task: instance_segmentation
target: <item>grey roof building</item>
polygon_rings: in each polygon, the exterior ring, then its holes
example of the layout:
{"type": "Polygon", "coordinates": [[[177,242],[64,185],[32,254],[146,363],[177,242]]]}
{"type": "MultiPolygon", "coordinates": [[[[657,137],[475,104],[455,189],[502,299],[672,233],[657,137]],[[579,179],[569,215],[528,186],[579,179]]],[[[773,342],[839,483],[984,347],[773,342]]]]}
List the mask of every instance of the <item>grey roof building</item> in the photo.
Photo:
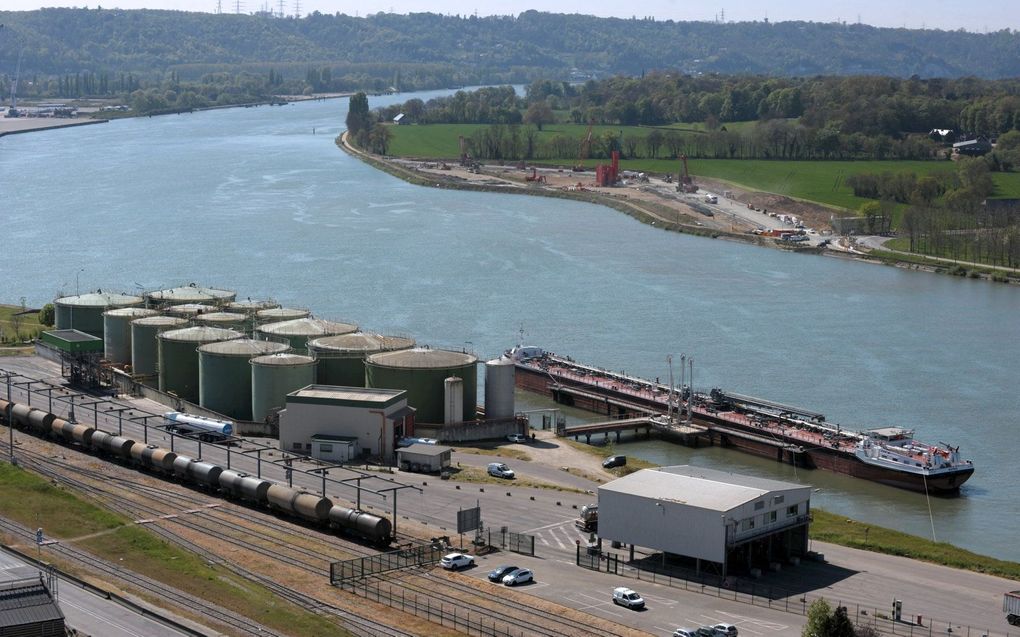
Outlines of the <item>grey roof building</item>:
{"type": "Polygon", "coordinates": [[[41,637],[65,637],[65,623],[63,615],[41,577],[35,578],[23,579],[0,582],[0,635],[16,637],[24,636],[41,637]]]}
{"type": "Polygon", "coordinates": [[[811,487],[687,465],[641,470],[598,487],[599,510],[598,531],[600,538],[632,546],[644,547],[693,560],[699,572],[704,562],[713,563],[723,577],[731,570],[747,570],[771,567],[790,558],[806,555],[811,487]]]}

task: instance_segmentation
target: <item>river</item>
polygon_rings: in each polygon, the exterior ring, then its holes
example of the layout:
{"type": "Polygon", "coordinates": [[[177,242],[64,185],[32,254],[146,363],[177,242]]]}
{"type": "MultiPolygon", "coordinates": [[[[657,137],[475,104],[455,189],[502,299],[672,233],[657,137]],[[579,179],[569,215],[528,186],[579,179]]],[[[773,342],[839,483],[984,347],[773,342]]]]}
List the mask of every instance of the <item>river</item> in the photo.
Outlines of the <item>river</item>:
{"type": "MultiPolygon", "coordinates": [[[[368,330],[408,334],[434,347],[468,348],[484,358],[496,356],[520,338],[585,362],[651,378],[667,376],[666,356],[692,355],[698,390],[717,386],[823,412],[846,427],[892,425],[915,427],[921,439],[956,444],[978,469],[958,498],[938,499],[822,472],[804,471],[721,449],[691,450],[659,442],[623,444],[618,451],[660,462],[701,464],[813,484],[815,505],[870,523],[885,525],[1020,562],[1015,526],[1020,513],[1013,445],[1020,430],[1020,291],[1014,287],[668,233],[600,206],[540,198],[413,187],[351,158],[333,144],[346,116],[346,99],[136,119],[0,138],[1,300],[39,306],[58,295],[98,289],[132,292],[192,282],[238,290],[240,298],[273,298],[287,305],[308,306],[320,317],[355,321],[368,330]]],[[[372,106],[413,95],[371,99],[372,106]]]]}

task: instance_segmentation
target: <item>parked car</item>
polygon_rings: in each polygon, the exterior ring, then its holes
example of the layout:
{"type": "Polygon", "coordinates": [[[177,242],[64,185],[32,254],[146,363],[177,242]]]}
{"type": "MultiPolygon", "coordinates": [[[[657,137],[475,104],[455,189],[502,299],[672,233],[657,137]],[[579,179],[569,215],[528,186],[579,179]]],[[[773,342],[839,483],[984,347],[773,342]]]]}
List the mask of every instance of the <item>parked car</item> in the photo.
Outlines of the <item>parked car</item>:
{"type": "Polygon", "coordinates": [[[736,626],[731,624],[720,623],[713,626],[712,627],[717,637],[738,637],[738,630],[736,626]]]}
{"type": "Polygon", "coordinates": [[[626,465],[627,460],[626,456],[622,455],[617,455],[608,457],[603,461],[602,466],[605,468],[614,468],[624,466],[626,465]]]}
{"type": "Polygon", "coordinates": [[[525,443],[529,440],[525,435],[521,434],[511,434],[507,436],[507,441],[514,443],[525,443]]]}
{"type": "Polygon", "coordinates": [[[693,628],[678,628],[672,633],[673,637],[697,637],[697,629],[693,628]]]}
{"type": "Polygon", "coordinates": [[[439,440],[430,438],[406,437],[398,439],[396,446],[399,447],[407,447],[416,444],[437,445],[439,440]]]}
{"type": "Polygon", "coordinates": [[[622,605],[631,609],[639,609],[644,608],[645,602],[639,594],[629,588],[623,587],[618,587],[613,590],[613,600],[614,604],[622,605]]]}
{"type": "Polygon", "coordinates": [[[695,632],[695,637],[716,637],[716,634],[714,628],[709,626],[703,626],[698,628],[695,632]]]}
{"type": "Polygon", "coordinates": [[[513,479],[515,475],[514,471],[509,468],[506,464],[500,463],[489,463],[487,467],[487,471],[489,475],[500,478],[513,479]]]}
{"type": "Polygon", "coordinates": [[[503,565],[489,572],[488,577],[489,581],[494,582],[502,582],[504,577],[520,569],[519,567],[508,565],[503,565]]]}
{"type": "Polygon", "coordinates": [[[529,569],[520,568],[504,576],[501,582],[506,586],[515,586],[515,585],[534,581],[533,572],[529,569]]]}
{"type": "Polygon", "coordinates": [[[474,565],[474,557],[460,553],[449,553],[440,560],[440,566],[445,569],[450,570],[458,570],[469,567],[474,565]]]}

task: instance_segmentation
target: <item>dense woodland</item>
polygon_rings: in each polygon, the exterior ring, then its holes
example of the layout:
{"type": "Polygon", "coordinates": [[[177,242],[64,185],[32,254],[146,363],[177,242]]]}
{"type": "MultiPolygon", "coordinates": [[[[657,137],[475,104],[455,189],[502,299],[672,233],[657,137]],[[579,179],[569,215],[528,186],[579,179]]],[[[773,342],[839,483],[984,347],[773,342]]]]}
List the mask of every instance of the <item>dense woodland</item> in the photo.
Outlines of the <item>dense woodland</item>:
{"type": "MultiPolygon", "coordinates": [[[[51,8],[28,12],[0,12],[0,22],[6,26],[0,38],[0,71],[12,74],[20,50],[24,49],[23,70],[32,75],[131,72],[147,80],[175,69],[188,82],[214,71],[266,72],[271,64],[288,79],[303,79],[305,67],[331,68],[331,81],[359,74],[347,65],[368,64],[386,67],[369,72],[376,78],[392,83],[394,72],[408,64],[417,68],[402,76],[400,89],[524,81],[544,76],[566,79],[572,70],[591,76],[636,75],[657,69],[678,69],[686,73],[748,73],[784,76],[859,75],[1002,78],[1020,76],[1020,35],[1007,29],[987,34],[952,31],[878,28],[859,24],[791,22],[710,23],[605,18],[526,11],[517,15],[481,17],[424,13],[404,15],[380,13],[363,17],[315,13],[299,18],[150,10],[51,8]]],[[[339,82],[329,88],[344,90],[339,82]]]]}

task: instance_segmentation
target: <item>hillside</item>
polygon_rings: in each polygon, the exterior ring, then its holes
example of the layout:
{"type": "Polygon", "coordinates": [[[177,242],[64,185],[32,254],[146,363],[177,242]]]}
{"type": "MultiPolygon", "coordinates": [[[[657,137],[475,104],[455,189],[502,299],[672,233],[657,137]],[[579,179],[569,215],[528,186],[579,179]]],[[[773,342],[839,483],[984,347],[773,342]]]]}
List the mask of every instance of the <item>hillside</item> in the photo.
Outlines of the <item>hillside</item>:
{"type": "MultiPolygon", "coordinates": [[[[566,78],[575,69],[574,77],[636,74],[655,69],[675,69],[688,73],[746,73],[788,76],[865,74],[894,76],[1002,78],[1020,76],[1020,34],[1005,30],[987,35],[955,31],[893,29],[854,24],[791,22],[708,23],[618,19],[528,11],[517,16],[459,17],[430,14],[377,14],[365,17],[314,13],[301,19],[248,15],[192,13],[175,11],[54,8],[28,12],[0,12],[0,73],[13,74],[19,50],[24,47],[23,73],[54,74],[93,72],[152,74],[173,70],[185,78],[216,70],[232,70],[249,66],[262,72],[267,64],[303,70],[312,65],[418,65],[429,63],[460,70],[465,79],[520,81],[541,75],[566,78]]],[[[457,74],[445,75],[438,75],[456,82],[457,74]]]]}

